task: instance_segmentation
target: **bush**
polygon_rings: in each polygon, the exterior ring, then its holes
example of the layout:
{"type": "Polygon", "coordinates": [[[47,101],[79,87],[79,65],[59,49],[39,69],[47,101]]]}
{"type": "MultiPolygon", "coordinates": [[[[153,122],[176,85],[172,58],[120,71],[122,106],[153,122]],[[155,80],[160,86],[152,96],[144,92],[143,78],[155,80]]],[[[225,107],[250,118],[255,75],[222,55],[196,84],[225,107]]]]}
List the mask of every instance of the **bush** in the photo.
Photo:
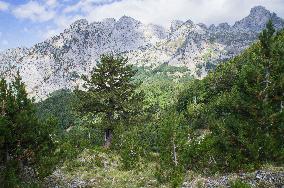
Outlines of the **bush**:
{"type": "Polygon", "coordinates": [[[251,186],[250,185],[239,180],[237,180],[235,181],[230,183],[231,188],[251,188],[251,186]]]}

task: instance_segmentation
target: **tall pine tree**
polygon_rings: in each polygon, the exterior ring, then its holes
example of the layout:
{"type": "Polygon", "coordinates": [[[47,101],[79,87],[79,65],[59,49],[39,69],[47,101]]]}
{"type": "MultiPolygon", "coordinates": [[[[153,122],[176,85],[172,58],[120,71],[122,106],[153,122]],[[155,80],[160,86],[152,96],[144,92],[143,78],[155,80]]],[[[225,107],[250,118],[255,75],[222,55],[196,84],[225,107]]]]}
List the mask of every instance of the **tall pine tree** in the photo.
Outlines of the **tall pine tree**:
{"type": "Polygon", "coordinates": [[[91,113],[98,117],[99,114],[102,119],[105,135],[105,145],[109,147],[115,127],[122,122],[128,124],[134,116],[140,113],[142,108],[141,106],[143,99],[143,95],[136,92],[138,84],[133,81],[133,77],[136,73],[132,65],[127,64],[127,59],[122,57],[115,57],[111,55],[103,55],[92,72],[90,78],[84,77],[85,82],[84,87],[85,91],[76,90],[76,92],[78,97],[81,101],[80,111],[84,113],[91,113]]]}

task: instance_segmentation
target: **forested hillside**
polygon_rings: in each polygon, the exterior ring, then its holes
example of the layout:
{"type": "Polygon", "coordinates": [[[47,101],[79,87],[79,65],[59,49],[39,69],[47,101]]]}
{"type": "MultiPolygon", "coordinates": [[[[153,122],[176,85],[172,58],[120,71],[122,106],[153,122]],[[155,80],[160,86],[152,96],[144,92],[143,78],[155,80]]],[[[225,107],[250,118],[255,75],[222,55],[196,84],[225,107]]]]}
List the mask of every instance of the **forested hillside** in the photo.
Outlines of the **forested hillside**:
{"type": "Polygon", "coordinates": [[[264,185],[268,187],[284,186],[283,170],[284,154],[284,30],[275,31],[271,20],[259,36],[259,40],[242,53],[230,60],[219,65],[203,79],[194,79],[186,67],[175,67],[165,64],[152,69],[130,65],[127,58],[110,54],[103,55],[90,74],[82,77],[84,84],[73,91],[61,90],[53,93],[46,100],[36,103],[28,98],[19,73],[11,83],[2,78],[0,84],[0,173],[0,185],[7,187],[169,187],[207,187],[207,183],[191,184],[196,177],[216,176],[231,173],[249,173],[270,166],[281,171],[274,172],[273,180],[259,179],[255,181],[249,179],[240,179],[236,176],[223,182],[222,186],[233,187],[260,187],[264,185]]]}

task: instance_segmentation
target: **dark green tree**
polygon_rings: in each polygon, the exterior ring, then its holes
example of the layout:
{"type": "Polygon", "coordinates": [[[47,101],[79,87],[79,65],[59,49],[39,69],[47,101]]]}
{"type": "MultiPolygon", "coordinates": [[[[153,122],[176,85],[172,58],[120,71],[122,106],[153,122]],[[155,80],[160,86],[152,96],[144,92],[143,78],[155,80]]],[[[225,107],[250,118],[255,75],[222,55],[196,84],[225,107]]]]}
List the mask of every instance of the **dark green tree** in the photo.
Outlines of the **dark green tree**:
{"type": "Polygon", "coordinates": [[[122,57],[115,57],[111,55],[103,55],[100,60],[92,71],[90,77],[84,77],[85,82],[84,87],[85,91],[79,90],[76,91],[78,97],[81,101],[79,108],[80,112],[85,114],[90,113],[94,115],[96,119],[100,118],[102,123],[105,134],[105,144],[110,145],[115,127],[120,124],[129,124],[134,122],[136,117],[141,113],[143,97],[142,92],[135,92],[139,84],[134,82],[133,77],[136,73],[132,65],[127,64],[127,59],[122,57]]]}
{"type": "Polygon", "coordinates": [[[275,30],[271,19],[269,21],[266,26],[266,27],[261,33],[259,37],[261,47],[263,62],[265,69],[265,81],[264,79],[265,86],[264,90],[262,92],[265,97],[264,98],[265,101],[269,100],[268,99],[268,93],[270,82],[271,84],[270,77],[270,71],[272,64],[271,58],[273,54],[272,53],[273,49],[272,51],[273,35],[275,34],[275,30]]]}
{"type": "Polygon", "coordinates": [[[260,41],[254,44],[240,55],[229,61],[218,66],[215,71],[211,73],[204,79],[192,82],[186,91],[182,93],[177,106],[178,110],[184,114],[192,131],[192,141],[191,145],[188,149],[187,159],[189,164],[192,168],[228,171],[237,170],[254,167],[267,162],[279,162],[283,161],[284,144],[283,131],[284,133],[283,95],[284,45],[284,30],[280,31],[276,34],[271,22],[269,22],[266,28],[259,37],[260,41]],[[204,133],[204,129],[209,131],[204,133]],[[201,142],[198,138],[202,138],[201,142]],[[202,135],[198,134],[199,131],[202,135]]]}
{"type": "Polygon", "coordinates": [[[1,150],[1,156],[5,157],[1,160],[4,160],[6,163],[9,159],[9,155],[8,151],[9,147],[8,143],[8,139],[10,136],[10,132],[8,128],[8,121],[7,117],[8,109],[8,98],[10,94],[8,88],[8,86],[6,80],[2,78],[0,81],[0,107],[1,111],[0,122],[0,146],[3,146],[3,150],[1,150]]]}
{"type": "MultiPolygon", "coordinates": [[[[7,172],[11,172],[11,168],[15,176],[20,176],[24,166],[33,166],[35,167],[40,156],[39,154],[43,155],[49,152],[53,149],[53,143],[51,137],[53,127],[49,127],[47,124],[39,122],[36,116],[34,105],[32,100],[28,98],[28,95],[25,89],[25,86],[21,79],[21,78],[18,72],[16,76],[8,85],[5,79],[0,79],[0,109],[1,113],[0,120],[0,152],[4,154],[4,165],[7,172]]],[[[11,174],[8,174],[5,181],[9,183],[5,186],[12,186],[9,182],[9,178],[11,178],[11,174]]]]}

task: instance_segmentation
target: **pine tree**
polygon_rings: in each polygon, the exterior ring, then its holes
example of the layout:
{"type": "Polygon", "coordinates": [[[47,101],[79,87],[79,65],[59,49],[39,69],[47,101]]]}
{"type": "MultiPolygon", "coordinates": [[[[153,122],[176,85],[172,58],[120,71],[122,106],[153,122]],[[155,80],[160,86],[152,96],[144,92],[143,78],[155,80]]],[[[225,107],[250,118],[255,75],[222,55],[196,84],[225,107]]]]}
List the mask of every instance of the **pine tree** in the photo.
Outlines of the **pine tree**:
{"type": "MultiPolygon", "coordinates": [[[[53,148],[53,144],[50,135],[52,132],[52,128],[45,124],[38,121],[35,111],[33,100],[29,99],[24,85],[18,72],[15,78],[8,85],[5,79],[0,80],[0,153],[4,153],[4,164],[7,172],[11,172],[11,168],[15,176],[19,176],[22,171],[24,166],[32,166],[36,167],[36,162],[39,157],[38,154],[51,151],[53,148]]],[[[4,180],[8,182],[10,180],[4,180]]]]}
{"type": "Polygon", "coordinates": [[[8,87],[5,79],[2,78],[0,81],[0,107],[1,111],[0,122],[0,147],[1,145],[4,147],[4,151],[3,154],[5,162],[7,162],[9,159],[8,146],[7,138],[11,136],[7,127],[8,123],[7,114],[7,103],[8,87]]]}
{"type": "Polygon", "coordinates": [[[192,83],[187,91],[184,92],[179,101],[178,106],[178,110],[184,113],[190,126],[197,133],[199,132],[195,130],[207,128],[211,131],[200,144],[190,146],[189,153],[190,164],[194,166],[199,163],[203,166],[209,165],[207,159],[213,162],[211,165],[217,165],[219,169],[228,171],[232,170],[241,169],[248,166],[256,166],[265,162],[282,162],[284,149],[284,125],[283,100],[284,76],[283,72],[284,68],[284,30],[280,31],[276,34],[271,20],[259,37],[260,41],[252,46],[241,54],[228,62],[224,64],[219,65],[216,70],[203,79],[192,83]]]}
{"type": "Polygon", "coordinates": [[[84,87],[85,91],[76,91],[78,97],[82,102],[79,110],[84,113],[91,113],[97,116],[101,115],[103,120],[105,136],[105,142],[106,146],[110,145],[115,126],[121,122],[128,124],[132,120],[134,116],[140,113],[143,99],[142,93],[137,93],[136,91],[138,84],[133,82],[133,77],[136,73],[132,65],[127,65],[127,59],[122,57],[115,57],[111,55],[103,55],[92,72],[90,78],[84,77],[85,82],[84,87]]]}
{"type": "Polygon", "coordinates": [[[271,84],[270,77],[270,69],[272,65],[271,59],[272,53],[272,48],[273,36],[275,32],[274,26],[273,25],[272,20],[269,20],[269,21],[266,26],[266,29],[263,30],[259,37],[260,42],[261,46],[262,53],[264,61],[265,71],[265,78],[264,82],[266,86],[263,92],[265,95],[264,100],[267,101],[268,99],[268,93],[270,82],[271,84]]]}

